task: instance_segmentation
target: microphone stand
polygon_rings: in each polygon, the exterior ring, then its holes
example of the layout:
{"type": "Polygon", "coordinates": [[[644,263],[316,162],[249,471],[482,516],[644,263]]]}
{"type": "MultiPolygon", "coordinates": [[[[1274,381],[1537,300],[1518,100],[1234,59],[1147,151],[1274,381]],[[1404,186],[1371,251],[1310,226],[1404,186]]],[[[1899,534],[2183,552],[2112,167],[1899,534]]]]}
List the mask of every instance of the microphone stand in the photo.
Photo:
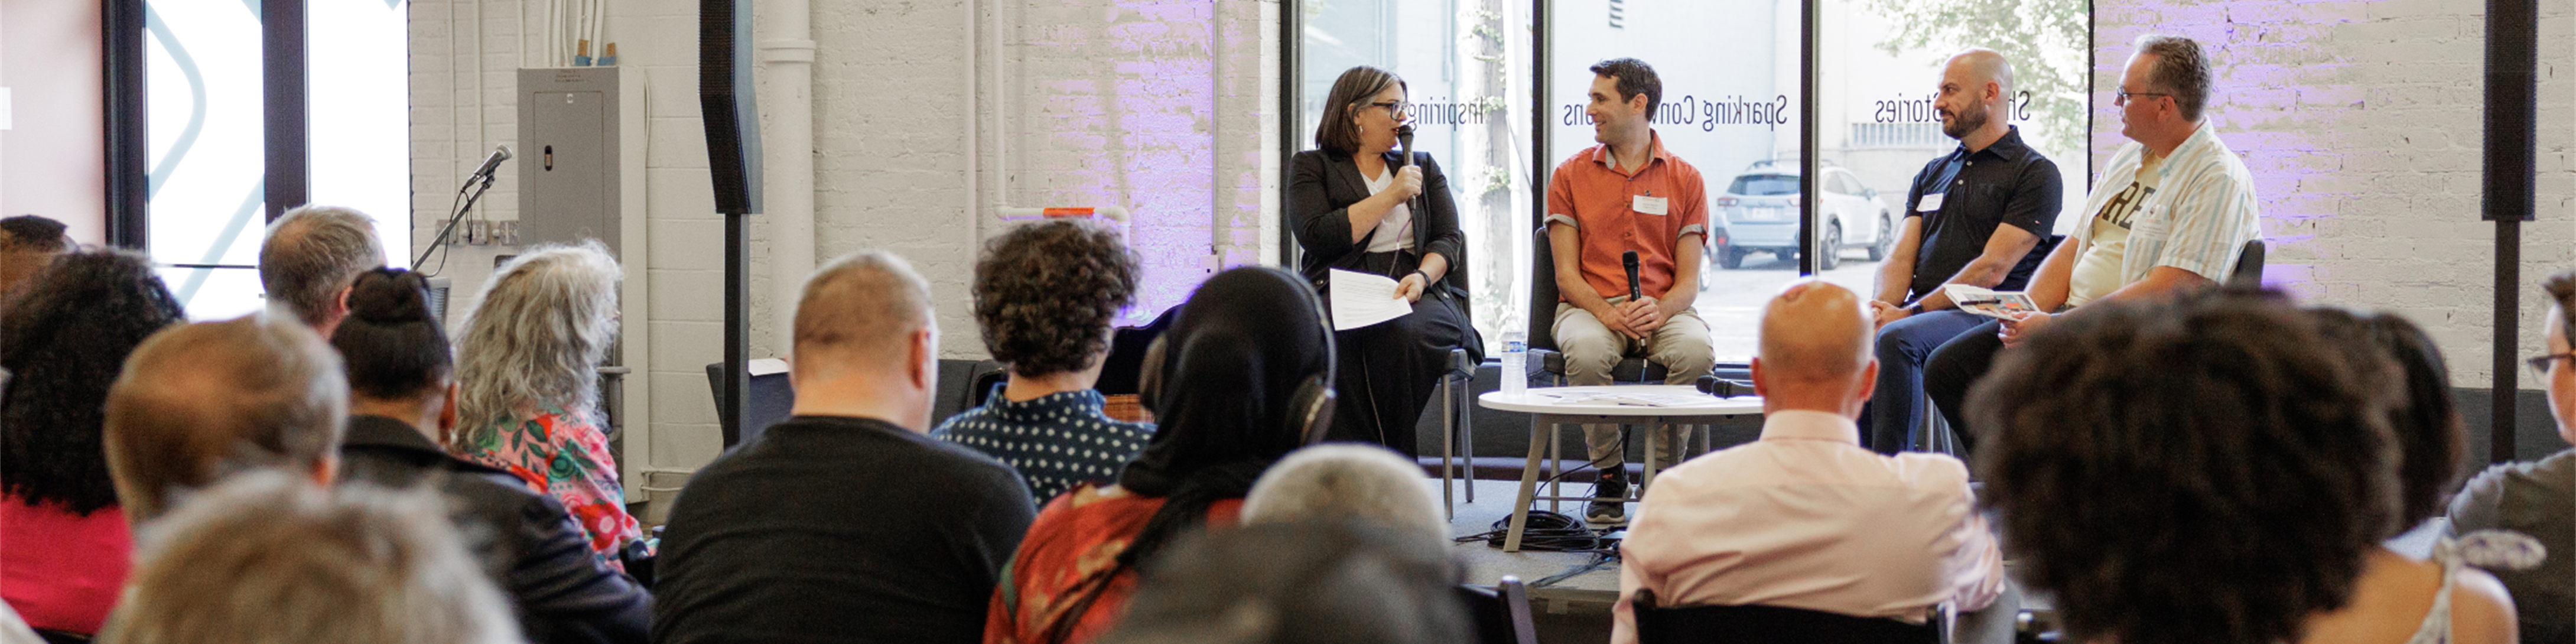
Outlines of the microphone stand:
{"type": "Polygon", "coordinates": [[[430,255],[447,245],[456,226],[471,209],[494,181],[496,173],[481,173],[471,177],[460,187],[459,192],[463,196],[462,207],[454,211],[434,239],[411,264],[413,270],[417,271],[430,255]]]}

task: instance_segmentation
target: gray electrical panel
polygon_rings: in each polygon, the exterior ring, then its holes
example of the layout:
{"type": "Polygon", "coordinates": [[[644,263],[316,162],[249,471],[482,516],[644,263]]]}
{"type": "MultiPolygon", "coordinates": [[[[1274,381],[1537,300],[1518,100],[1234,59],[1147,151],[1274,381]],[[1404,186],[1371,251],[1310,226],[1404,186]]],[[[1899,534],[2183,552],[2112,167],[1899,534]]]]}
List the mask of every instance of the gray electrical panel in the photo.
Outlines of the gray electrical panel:
{"type": "Polygon", "coordinates": [[[513,161],[521,175],[518,231],[522,244],[573,243],[596,238],[616,254],[621,249],[622,203],[621,159],[625,157],[621,113],[639,106],[626,105],[620,67],[604,67],[518,69],[520,146],[513,161]]]}

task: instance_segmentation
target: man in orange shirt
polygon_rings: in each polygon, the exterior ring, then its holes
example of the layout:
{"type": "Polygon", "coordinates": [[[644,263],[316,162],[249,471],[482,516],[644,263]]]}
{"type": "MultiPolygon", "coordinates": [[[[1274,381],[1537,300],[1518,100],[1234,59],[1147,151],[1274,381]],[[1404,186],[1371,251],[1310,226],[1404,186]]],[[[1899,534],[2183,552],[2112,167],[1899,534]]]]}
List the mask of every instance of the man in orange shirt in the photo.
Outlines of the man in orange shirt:
{"type": "MultiPolygon", "coordinates": [[[[1705,187],[1698,171],[1663,147],[1649,124],[1662,94],[1654,69],[1639,60],[1622,58],[1595,63],[1586,114],[1594,125],[1597,144],[1562,162],[1551,174],[1547,205],[1550,244],[1560,296],[1552,334],[1565,357],[1568,380],[1577,385],[1611,384],[1611,369],[1625,356],[1636,352],[1668,368],[1667,384],[1687,384],[1709,373],[1715,360],[1707,326],[1693,311],[1708,216],[1705,187]],[[1622,256],[1633,250],[1639,261],[1633,298],[1622,256]]],[[[1617,425],[1586,425],[1589,456],[1602,473],[1586,521],[1602,525],[1625,524],[1623,503],[1627,488],[1621,434],[1617,425]]],[[[1647,447],[1657,463],[1670,465],[1675,428],[1657,427],[1647,447]]]]}

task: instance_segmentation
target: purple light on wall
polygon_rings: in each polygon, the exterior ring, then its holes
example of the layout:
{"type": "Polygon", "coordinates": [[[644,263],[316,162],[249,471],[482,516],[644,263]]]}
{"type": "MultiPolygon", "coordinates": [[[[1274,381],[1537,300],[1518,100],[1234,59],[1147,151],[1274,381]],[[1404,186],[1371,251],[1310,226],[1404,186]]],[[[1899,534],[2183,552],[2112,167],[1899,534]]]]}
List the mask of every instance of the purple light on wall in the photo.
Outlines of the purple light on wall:
{"type": "Polygon", "coordinates": [[[1010,158],[1015,199],[1065,206],[1120,204],[1131,211],[1128,243],[1142,259],[1144,273],[1136,304],[1121,316],[1119,324],[1139,324],[1182,302],[1208,274],[1216,184],[1214,157],[1215,62],[1209,28],[1214,12],[1212,0],[1168,1],[1126,0],[1112,3],[1028,11],[1012,38],[1023,57],[1011,63],[1025,76],[1026,100],[1013,99],[1022,140],[1041,142],[1010,158]]]}

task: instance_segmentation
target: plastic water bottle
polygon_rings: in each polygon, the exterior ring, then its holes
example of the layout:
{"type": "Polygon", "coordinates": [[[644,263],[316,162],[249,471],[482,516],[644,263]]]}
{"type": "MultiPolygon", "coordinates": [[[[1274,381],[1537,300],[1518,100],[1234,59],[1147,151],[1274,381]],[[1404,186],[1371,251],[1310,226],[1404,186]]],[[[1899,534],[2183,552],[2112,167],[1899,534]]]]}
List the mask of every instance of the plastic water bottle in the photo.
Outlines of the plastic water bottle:
{"type": "Polygon", "coordinates": [[[1505,331],[1502,336],[1502,349],[1500,371],[1501,391],[1507,395],[1519,395],[1525,391],[1528,380],[1526,365],[1528,355],[1526,333],[1516,329],[1505,331]]]}

